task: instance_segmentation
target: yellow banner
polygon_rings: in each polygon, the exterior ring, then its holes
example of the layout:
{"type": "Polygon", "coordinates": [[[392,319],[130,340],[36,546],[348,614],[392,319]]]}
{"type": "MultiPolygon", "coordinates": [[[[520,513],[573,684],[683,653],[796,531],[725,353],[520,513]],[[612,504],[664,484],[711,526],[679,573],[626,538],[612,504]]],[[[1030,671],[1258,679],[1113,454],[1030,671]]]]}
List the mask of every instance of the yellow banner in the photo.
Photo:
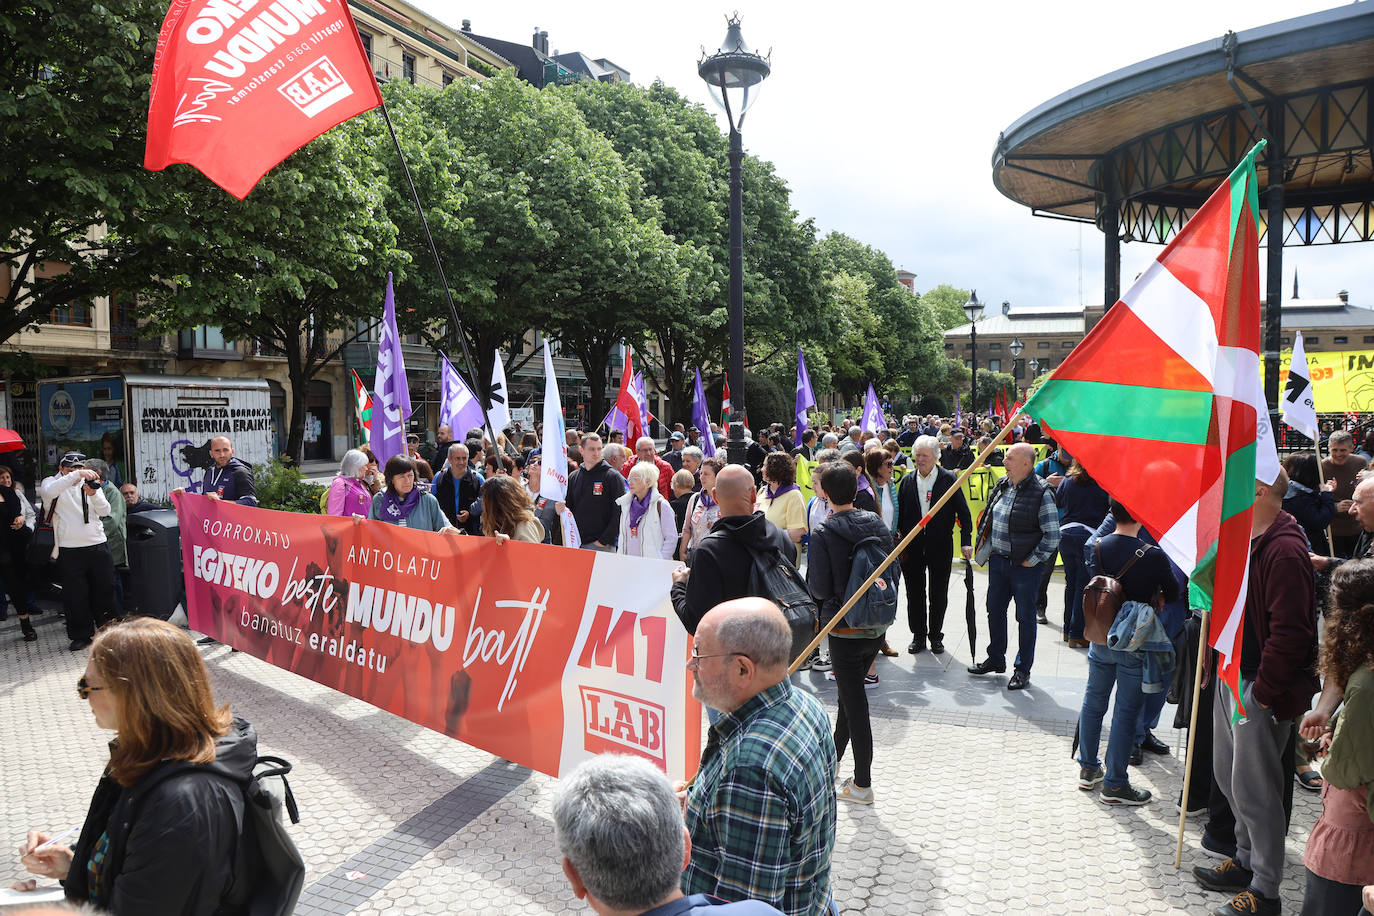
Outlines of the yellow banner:
{"type": "MultiPolygon", "coordinates": [[[[1319,412],[1374,412],[1374,350],[1358,351],[1312,352],[1306,354],[1313,390],[1315,409],[1319,412]]],[[[1279,379],[1280,389],[1286,386],[1292,350],[1281,351],[1279,379]]]]}

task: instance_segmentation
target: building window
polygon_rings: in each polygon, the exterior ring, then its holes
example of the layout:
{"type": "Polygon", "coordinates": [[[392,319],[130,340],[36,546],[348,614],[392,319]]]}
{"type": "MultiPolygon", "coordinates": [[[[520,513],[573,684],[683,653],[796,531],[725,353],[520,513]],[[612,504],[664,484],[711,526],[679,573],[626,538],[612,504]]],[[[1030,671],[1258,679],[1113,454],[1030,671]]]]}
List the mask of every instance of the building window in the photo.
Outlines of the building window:
{"type": "Polygon", "coordinates": [[[52,309],[49,324],[82,327],[92,327],[92,310],[88,304],[70,304],[52,309]]]}
{"type": "Polygon", "coordinates": [[[447,87],[454,81],[454,77],[447,72],[443,72],[441,76],[441,83],[442,87],[447,87]]]}
{"type": "Polygon", "coordinates": [[[1281,346],[1289,346],[1291,343],[1291,338],[1287,337],[1281,337],[1281,346]]]}
{"type": "Polygon", "coordinates": [[[1074,343],[1069,341],[1061,342],[1061,349],[1073,349],[1074,343]]]}
{"type": "Polygon", "coordinates": [[[989,343],[989,349],[993,351],[1000,351],[1002,346],[1001,343],[995,342],[989,343]]]}
{"type": "Polygon", "coordinates": [[[179,346],[185,350],[234,350],[233,344],[225,339],[221,328],[213,326],[201,326],[191,329],[185,329],[179,332],[179,346]]]}
{"type": "Polygon", "coordinates": [[[1374,343],[1374,335],[1367,335],[1363,337],[1363,343],[1374,343]]]}
{"type": "Polygon", "coordinates": [[[1000,359],[989,360],[989,370],[993,372],[1001,372],[1001,363],[1000,359]]]}
{"type": "Polygon", "coordinates": [[[1348,338],[1345,336],[1335,336],[1333,340],[1333,344],[1344,344],[1348,343],[1348,338]]]}
{"type": "Polygon", "coordinates": [[[371,34],[360,30],[359,33],[363,47],[367,56],[369,63],[373,62],[373,38],[371,34]]]}
{"type": "Polygon", "coordinates": [[[951,343],[946,342],[944,345],[944,349],[948,350],[952,350],[955,346],[951,343]]]}
{"type": "Polygon", "coordinates": [[[1320,337],[1315,337],[1306,338],[1305,341],[1306,343],[1315,344],[1320,344],[1320,337]]]}
{"type": "Polygon", "coordinates": [[[1051,343],[1046,341],[1041,341],[1036,344],[1038,349],[1046,350],[1051,349],[1051,343]]]}
{"type": "Polygon", "coordinates": [[[401,61],[402,63],[402,77],[412,84],[416,83],[416,58],[412,55],[403,53],[401,61]]]}

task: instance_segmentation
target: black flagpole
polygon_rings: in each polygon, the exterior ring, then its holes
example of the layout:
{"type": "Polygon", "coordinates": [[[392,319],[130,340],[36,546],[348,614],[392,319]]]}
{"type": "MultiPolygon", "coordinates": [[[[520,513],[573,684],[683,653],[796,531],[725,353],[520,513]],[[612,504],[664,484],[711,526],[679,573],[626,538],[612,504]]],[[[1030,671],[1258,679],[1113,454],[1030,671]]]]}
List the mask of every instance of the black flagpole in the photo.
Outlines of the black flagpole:
{"type": "Polygon", "coordinates": [[[392,140],[424,233],[443,291],[451,320],[451,334],[460,344],[466,367],[483,413],[484,422],[494,449],[499,443],[488,414],[487,395],[487,386],[482,384],[475,370],[461,321],[458,315],[423,208],[385,103],[379,106],[392,140]]]}

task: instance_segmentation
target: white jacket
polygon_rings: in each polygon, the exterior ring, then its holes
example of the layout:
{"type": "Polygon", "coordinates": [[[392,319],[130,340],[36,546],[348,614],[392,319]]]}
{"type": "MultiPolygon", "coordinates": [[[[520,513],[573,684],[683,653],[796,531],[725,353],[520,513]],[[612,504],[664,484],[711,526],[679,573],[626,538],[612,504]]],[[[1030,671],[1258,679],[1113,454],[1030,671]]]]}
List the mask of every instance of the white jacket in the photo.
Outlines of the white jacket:
{"type": "Polygon", "coordinates": [[[112,508],[104,493],[99,490],[86,492],[87,510],[83,516],[81,476],[73,471],[43,479],[40,490],[44,512],[55,502],[56,506],[53,516],[53,524],[57,549],[93,546],[107,543],[101,518],[111,514],[112,508]]]}
{"type": "Polygon", "coordinates": [[[678,534],[675,515],[671,505],[655,488],[651,491],[651,503],[639,523],[637,536],[631,536],[629,529],[629,504],[633,497],[633,492],[629,490],[615,501],[620,508],[620,530],[617,551],[622,554],[652,558],[671,559],[677,544],[678,534]]]}

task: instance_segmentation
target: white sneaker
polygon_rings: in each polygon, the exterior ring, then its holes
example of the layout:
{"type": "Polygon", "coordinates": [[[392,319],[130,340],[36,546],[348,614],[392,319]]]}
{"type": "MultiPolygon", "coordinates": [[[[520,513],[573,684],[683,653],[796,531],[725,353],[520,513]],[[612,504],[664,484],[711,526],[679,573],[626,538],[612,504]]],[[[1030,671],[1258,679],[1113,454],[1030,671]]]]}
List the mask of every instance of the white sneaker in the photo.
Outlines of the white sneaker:
{"type": "Polygon", "coordinates": [[[829,672],[832,668],[832,660],[827,656],[822,656],[813,661],[811,668],[818,671],[829,672]]]}
{"type": "Polygon", "coordinates": [[[851,777],[846,777],[836,792],[837,799],[870,806],[874,805],[874,794],[872,788],[860,788],[854,785],[851,777]]]}

